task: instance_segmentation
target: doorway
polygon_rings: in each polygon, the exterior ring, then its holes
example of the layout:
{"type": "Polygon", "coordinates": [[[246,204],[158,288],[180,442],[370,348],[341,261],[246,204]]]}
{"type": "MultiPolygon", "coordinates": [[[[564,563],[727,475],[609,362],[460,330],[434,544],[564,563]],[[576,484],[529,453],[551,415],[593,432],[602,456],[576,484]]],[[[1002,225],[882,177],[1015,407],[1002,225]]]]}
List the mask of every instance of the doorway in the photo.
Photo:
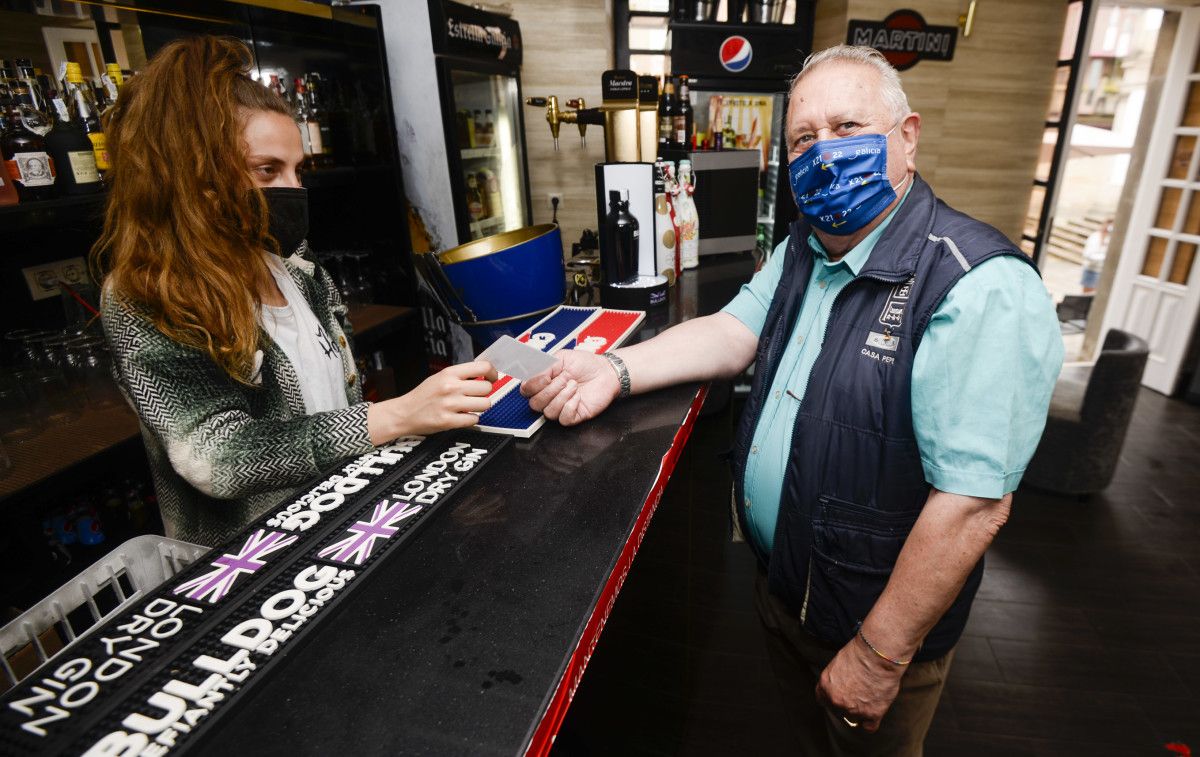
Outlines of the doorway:
{"type": "MultiPolygon", "coordinates": [[[[1123,190],[1129,175],[1130,158],[1135,145],[1163,19],[1162,8],[1101,3],[1094,6],[1081,29],[1071,77],[1060,76],[1060,88],[1067,91],[1054,98],[1060,113],[1054,120],[1063,130],[1062,145],[1055,154],[1058,131],[1047,128],[1040,164],[1053,164],[1051,191],[1035,251],[1045,283],[1057,305],[1068,360],[1079,359],[1089,318],[1102,316],[1093,306],[1107,258],[1123,190]]],[[[1074,40],[1076,31],[1068,23],[1066,33],[1074,40]]]]}

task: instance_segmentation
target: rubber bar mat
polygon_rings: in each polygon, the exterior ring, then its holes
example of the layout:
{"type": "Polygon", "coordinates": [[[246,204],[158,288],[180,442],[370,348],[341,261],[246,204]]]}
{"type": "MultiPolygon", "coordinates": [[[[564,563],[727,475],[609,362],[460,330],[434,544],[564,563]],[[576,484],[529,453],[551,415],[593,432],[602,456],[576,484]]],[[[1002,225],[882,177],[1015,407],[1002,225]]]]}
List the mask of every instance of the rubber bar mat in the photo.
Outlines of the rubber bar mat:
{"type": "Polygon", "coordinates": [[[221,547],[215,549],[59,655],[0,698],[0,754],[161,754],[198,743],[198,736],[276,664],[282,647],[292,648],[389,552],[418,531],[418,526],[508,444],[508,437],[463,430],[427,438],[408,437],[354,460],[316,480],[297,497],[269,511],[221,547]]]}

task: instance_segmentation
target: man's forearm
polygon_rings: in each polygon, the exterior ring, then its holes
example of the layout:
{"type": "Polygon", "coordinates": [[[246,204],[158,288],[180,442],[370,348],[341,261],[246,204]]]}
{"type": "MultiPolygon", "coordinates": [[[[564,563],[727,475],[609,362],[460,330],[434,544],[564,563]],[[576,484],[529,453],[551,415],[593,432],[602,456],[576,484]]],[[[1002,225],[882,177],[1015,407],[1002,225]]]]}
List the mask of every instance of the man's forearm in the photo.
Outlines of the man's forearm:
{"type": "Polygon", "coordinates": [[[680,383],[732,377],[741,372],[753,361],[758,338],[736,318],[726,313],[715,314],[687,321],[671,328],[650,340],[615,351],[628,366],[633,392],[645,392],[680,383]]]}
{"type": "Polygon", "coordinates": [[[925,637],[954,601],[970,573],[1007,519],[1011,504],[1011,494],[999,500],[970,497],[942,492],[934,489],[904,546],[885,590],[863,623],[863,635],[880,651],[897,659],[911,659],[925,637]]]}

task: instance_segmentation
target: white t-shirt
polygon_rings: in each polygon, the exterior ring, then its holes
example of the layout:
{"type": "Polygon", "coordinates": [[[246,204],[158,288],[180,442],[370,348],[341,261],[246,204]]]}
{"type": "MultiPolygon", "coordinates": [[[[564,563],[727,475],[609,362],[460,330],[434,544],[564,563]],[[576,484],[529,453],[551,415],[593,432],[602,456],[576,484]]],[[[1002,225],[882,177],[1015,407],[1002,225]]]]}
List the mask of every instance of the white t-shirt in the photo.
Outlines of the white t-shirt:
{"type": "Polygon", "coordinates": [[[270,253],[267,257],[269,267],[288,305],[280,307],[262,304],[260,316],[264,329],[282,350],[292,365],[298,378],[308,414],[344,408],[348,406],[342,360],[338,346],[322,326],[280,259],[270,253]]]}

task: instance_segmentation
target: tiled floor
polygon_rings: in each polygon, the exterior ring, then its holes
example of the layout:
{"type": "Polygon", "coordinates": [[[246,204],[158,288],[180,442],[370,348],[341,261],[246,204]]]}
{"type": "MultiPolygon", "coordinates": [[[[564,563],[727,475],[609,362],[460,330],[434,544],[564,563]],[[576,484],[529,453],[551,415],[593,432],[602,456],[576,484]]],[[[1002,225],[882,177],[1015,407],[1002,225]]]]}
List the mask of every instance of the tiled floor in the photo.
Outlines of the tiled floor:
{"type": "MultiPolygon", "coordinates": [[[[1179,741],[1200,750],[1200,408],[1142,389],[1115,481],[1105,492],[1085,501],[1020,490],[1012,517],[989,552],[986,574],[926,746],[927,755],[1156,755],[1171,757],[1164,744],[1179,741]]],[[[776,695],[751,598],[754,565],[747,548],[727,541],[728,472],[714,457],[728,446],[738,406],[701,420],[671,482],[557,741],[558,754],[790,754],[783,728],[788,710],[776,695]]]]}

